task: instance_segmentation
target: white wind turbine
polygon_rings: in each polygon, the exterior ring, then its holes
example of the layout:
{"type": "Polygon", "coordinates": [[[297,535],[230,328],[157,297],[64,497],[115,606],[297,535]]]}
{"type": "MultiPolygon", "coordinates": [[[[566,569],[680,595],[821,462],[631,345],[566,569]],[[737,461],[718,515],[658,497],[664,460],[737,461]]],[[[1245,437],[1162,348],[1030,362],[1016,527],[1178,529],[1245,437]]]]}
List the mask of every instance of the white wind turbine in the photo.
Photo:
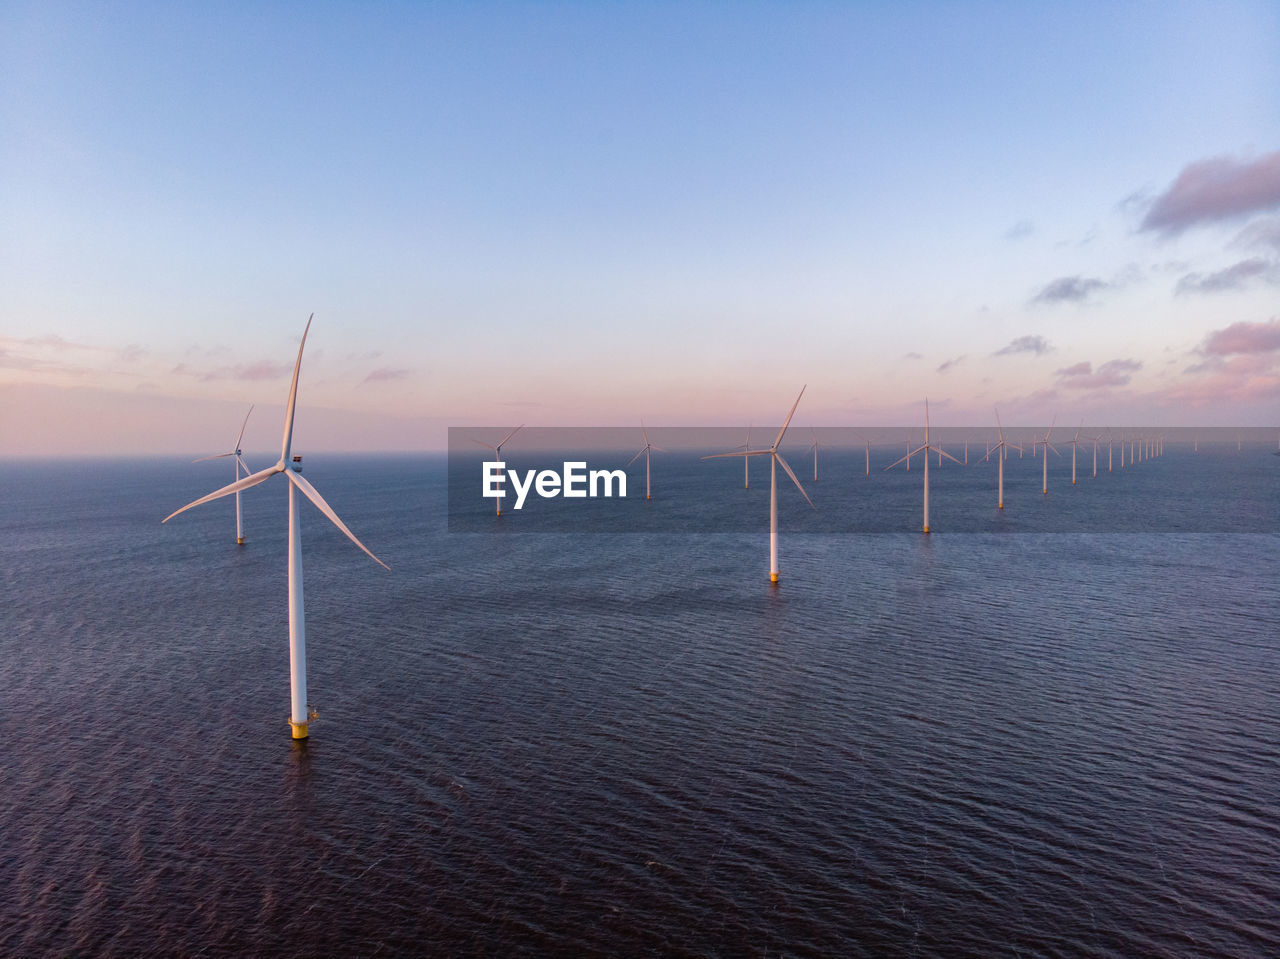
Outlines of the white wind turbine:
{"type": "Polygon", "coordinates": [[[1072,448],[1072,485],[1076,485],[1077,481],[1076,466],[1077,450],[1079,443],[1079,435],[1082,428],[1082,421],[1073,437],[1069,442],[1072,448]]]}
{"type": "Polygon", "coordinates": [[[930,533],[929,516],[929,450],[937,450],[940,458],[944,456],[959,464],[958,460],[950,454],[943,452],[940,447],[931,446],[929,440],[929,419],[927,397],[925,403],[925,433],[924,444],[897,461],[886,467],[886,471],[905,461],[909,463],[910,457],[922,451],[924,455],[923,532],[930,533]]]}
{"type": "Polygon", "coordinates": [[[767,449],[737,451],[706,456],[701,459],[720,458],[740,456],[768,455],[771,459],[770,532],[770,583],[777,583],[779,578],[777,554],[778,537],[777,514],[777,466],[781,464],[786,473],[793,481],[811,507],[816,509],[794,473],[777,449],[780,444],[803,394],[805,387],[803,387],[772,446],[767,449]]]}
{"type": "Polygon", "coordinates": [[[647,432],[642,421],[642,434],[644,438],[645,444],[637,453],[627,465],[631,465],[642,453],[645,457],[646,477],[646,500],[651,499],[650,490],[650,451],[665,452],[667,451],[660,447],[652,445],[647,436],[647,432]]]}
{"type": "MultiPolygon", "coordinates": [[[[491,445],[479,440],[472,439],[471,441],[495,451],[495,462],[501,462],[501,449],[518,431],[522,429],[524,424],[521,424],[507,433],[497,445],[491,445]]],[[[501,517],[501,507],[502,497],[495,497],[495,510],[497,516],[501,517]]],[[[500,489],[504,479],[503,474],[498,473],[498,485],[500,489]]]]}
{"type": "MultiPolygon", "coordinates": [[[[995,412],[997,420],[998,443],[989,449],[983,461],[988,461],[993,452],[997,454],[998,466],[998,494],[997,505],[998,509],[1003,509],[1003,463],[1007,455],[1007,449],[1011,444],[1004,438],[1002,428],[998,414],[998,408],[995,412]]],[[[1022,447],[1018,446],[1019,453],[1022,447]]]]}
{"type": "MultiPolygon", "coordinates": [[[[1047,459],[1048,453],[1051,449],[1056,455],[1060,455],[1056,449],[1052,445],[1049,440],[1053,426],[1053,421],[1044,438],[1040,441],[1043,448],[1043,472],[1042,493],[1047,495],[1047,459]]],[[[1056,422],[1056,415],[1054,419],[1056,422]]]]}
{"type": "Polygon", "coordinates": [[[816,436],[816,432],[811,427],[811,433],[813,441],[811,447],[813,454],[814,467],[813,480],[816,484],[818,480],[818,452],[820,444],[816,436]]]}
{"type": "Polygon", "coordinates": [[[865,450],[865,464],[866,476],[870,478],[870,465],[869,444],[869,440],[861,434],[855,432],[855,435],[864,440],[865,450]]]}
{"type": "MultiPolygon", "coordinates": [[[[241,468],[247,477],[252,472],[243,458],[240,446],[248,419],[254,407],[252,403],[231,452],[202,457],[192,462],[198,462],[227,457],[234,457],[234,478],[238,481],[241,477],[241,468]]],[[[238,490],[235,495],[236,535],[237,545],[244,545],[242,526],[242,515],[240,494],[238,490]]]]}
{"type": "Polygon", "coordinates": [[[248,476],[194,501],[170,514],[162,523],[191,508],[262,483],[279,473],[283,473],[289,481],[289,513],[288,584],[291,705],[290,723],[294,740],[308,737],[308,722],[315,717],[308,706],[306,684],[305,624],[301,538],[297,492],[301,491],[326,517],[354,543],[383,568],[390,569],[356,538],[313,486],[301,476],[301,456],[293,456],[290,462],[293,425],[301,360],[311,319],[309,318],[298,352],[287,402],[280,460],[274,466],[248,476]]]}

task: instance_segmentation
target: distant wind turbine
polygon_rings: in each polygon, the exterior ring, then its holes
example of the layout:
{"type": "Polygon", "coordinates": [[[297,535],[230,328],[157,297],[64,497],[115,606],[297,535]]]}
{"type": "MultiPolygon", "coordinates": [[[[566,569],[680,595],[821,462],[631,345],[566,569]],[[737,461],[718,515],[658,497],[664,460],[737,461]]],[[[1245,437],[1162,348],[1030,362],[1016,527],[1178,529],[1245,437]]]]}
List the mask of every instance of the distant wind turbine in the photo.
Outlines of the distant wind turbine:
{"type": "MultiPolygon", "coordinates": [[[[472,439],[473,442],[495,451],[495,462],[501,462],[501,448],[518,432],[522,429],[524,424],[522,424],[513,429],[500,440],[498,444],[492,445],[479,440],[472,439]]],[[[496,516],[501,516],[501,508],[502,496],[495,497],[495,504],[496,516]]],[[[497,485],[501,487],[504,477],[502,473],[497,473],[497,485]]]]}
{"type": "Polygon", "coordinates": [[[865,464],[866,476],[870,478],[870,465],[869,444],[869,440],[861,434],[855,432],[855,435],[864,440],[865,450],[865,464]]]}
{"type": "Polygon", "coordinates": [[[1082,428],[1082,421],[1080,426],[1069,442],[1072,448],[1072,485],[1076,485],[1077,481],[1076,475],[1076,466],[1077,450],[1079,443],[1079,435],[1082,428]]]}
{"type": "Polygon", "coordinates": [[[628,463],[628,466],[636,461],[642,453],[645,457],[646,477],[646,500],[651,499],[650,490],[650,451],[667,452],[663,448],[652,445],[647,436],[647,432],[642,421],[642,434],[644,438],[645,444],[628,463]]]}
{"type": "MultiPolygon", "coordinates": [[[[1010,444],[1004,437],[998,414],[998,409],[994,409],[997,420],[998,443],[989,449],[984,460],[988,460],[993,452],[997,454],[998,466],[998,494],[997,505],[998,509],[1003,509],[1003,463],[1007,455],[1007,448],[1010,444]]],[[[1021,453],[1021,446],[1017,447],[1021,453]]]]}
{"type": "Polygon", "coordinates": [[[307,700],[306,679],[305,624],[301,538],[297,492],[301,491],[341,532],[383,568],[390,569],[356,538],[313,486],[301,476],[301,456],[290,457],[293,426],[301,361],[311,318],[309,319],[300,344],[287,401],[280,460],[274,466],[248,476],[194,501],[170,514],[162,523],[191,508],[262,483],[279,473],[283,473],[289,482],[289,514],[288,579],[291,708],[290,723],[294,740],[308,737],[308,724],[314,717],[307,700]]]}
{"type": "Polygon", "coordinates": [[[929,440],[929,422],[928,403],[926,397],[925,404],[925,436],[923,445],[912,451],[902,458],[885,468],[887,470],[905,461],[909,462],[911,456],[923,451],[924,468],[923,495],[923,532],[927,534],[930,532],[929,512],[929,450],[938,450],[940,461],[943,456],[959,464],[959,460],[953,456],[942,451],[940,447],[931,446],[929,440]]]}
{"type": "MultiPolygon", "coordinates": [[[[234,457],[234,477],[237,482],[241,477],[241,468],[247,477],[252,472],[242,457],[241,443],[248,419],[255,407],[251,404],[231,452],[202,457],[192,462],[198,462],[221,458],[234,457]]],[[[242,525],[242,515],[240,493],[238,490],[235,495],[236,535],[237,545],[244,545],[244,540],[242,525]]]]}
{"type": "MultiPolygon", "coordinates": [[[[1056,455],[1060,455],[1056,449],[1051,444],[1049,440],[1053,426],[1053,421],[1045,436],[1041,442],[1043,447],[1043,474],[1042,493],[1047,495],[1047,459],[1048,453],[1051,449],[1056,455]]],[[[1054,419],[1056,422],[1056,415],[1054,419]]]]}
{"type": "Polygon", "coordinates": [[[779,579],[777,552],[778,540],[777,509],[777,466],[780,464],[812,508],[816,509],[794,473],[780,453],[778,449],[806,387],[803,387],[772,446],[767,449],[737,451],[706,456],[701,459],[721,458],[741,456],[768,455],[771,459],[770,530],[770,583],[777,583],[779,579]]]}
{"type": "Polygon", "coordinates": [[[813,480],[816,484],[818,480],[818,451],[820,445],[815,431],[811,428],[811,433],[813,441],[811,447],[813,454],[814,467],[813,480]]]}

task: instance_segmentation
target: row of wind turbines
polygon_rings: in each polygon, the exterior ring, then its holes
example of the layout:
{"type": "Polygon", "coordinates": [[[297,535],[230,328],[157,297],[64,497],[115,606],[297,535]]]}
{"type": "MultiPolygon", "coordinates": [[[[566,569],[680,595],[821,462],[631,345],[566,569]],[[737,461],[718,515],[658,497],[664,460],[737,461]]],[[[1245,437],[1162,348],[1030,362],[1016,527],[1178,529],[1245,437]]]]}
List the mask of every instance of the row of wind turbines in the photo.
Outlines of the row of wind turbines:
{"type": "Polygon", "coordinates": [[[163,523],[194,507],[233,494],[236,498],[236,545],[243,545],[244,539],[240,501],[241,492],[265,482],[277,474],[283,474],[288,481],[288,605],[291,707],[289,721],[293,740],[308,739],[308,725],[316,716],[308,703],[306,677],[306,642],[299,492],[313,503],[342,533],[380,566],[390,569],[354,535],[311,483],[301,475],[303,457],[291,454],[294,419],[302,357],[313,314],[304,329],[293,371],[287,399],[280,458],[275,465],[252,474],[239,449],[248,420],[248,413],[232,451],[202,458],[195,462],[232,456],[235,469],[235,481],[184,506],[164,518],[163,523]]]}
{"type": "MultiPolygon", "coordinates": [[[[703,456],[702,460],[743,457],[744,463],[744,489],[750,489],[750,460],[756,456],[770,456],[770,583],[779,583],[777,492],[777,467],[782,467],[811,508],[816,508],[801,482],[779,449],[807,387],[803,386],[772,445],[766,448],[752,448],[750,439],[752,427],[748,427],[745,443],[730,451],[703,456]]],[[[924,402],[924,442],[912,449],[909,437],[905,455],[883,468],[887,471],[904,464],[909,472],[913,458],[923,455],[923,533],[930,534],[930,454],[936,454],[940,466],[944,457],[961,466],[969,466],[968,445],[966,441],[963,462],[931,440],[928,398],[924,402]]],[[[1120,453],[1120,468],[1124,469],[1126,444],[1131,464],[1163,454],[1163,435],[1126,436],[1118,438],[1108,429],[1106,439],[1108,454],[1108,473],[1114,470],[1114,452],[1118,442],[1120,453]]],[[[996,441],[988,444],[981,461],[988,462],[995,456],[997,463],[996,508],[1004,510],[1004,463],[1012,449],[1022,456],[1025,447],[1006,436],[997,407],[995,411],[996,441]]],[[[1102,433],[1081,438],[1083,423],[1065,444],[1072,448],[1072,486],[1078,483],[1077,460],[1080,447],[1092,444],[1092,477],[1098,476],[1098,449],[1104,438],[1102,433]]],[[[1057,417],[1043,434],[1033,434],[1030,444],[1032,455],[1042,457],[1042,494],[1048,495],[1048,453],[1061,454],[1051,441],[1057,417]]],[[[652,443],[642,422],[641,427],[644,444],[627,465],[645,456],[645,499],[651,499],[650,453],[666,451],[652,443]]],[[[818,452],[821,446],[815,431],[811,430],[812,442],[804,451],[813,455],[813,480],[817,483],[819,472],[818,452]]],[[[496,445],[477,440],[472,441],[495,451],[500,460],[501,449],[524,425],[512,430],[496,445]]],[[[857,433],[864,444],[867,477],[871,475],[871,440],[857,433]]],[[[498,498],[496,512],[501,515],[501,502],[498,498]]]]}

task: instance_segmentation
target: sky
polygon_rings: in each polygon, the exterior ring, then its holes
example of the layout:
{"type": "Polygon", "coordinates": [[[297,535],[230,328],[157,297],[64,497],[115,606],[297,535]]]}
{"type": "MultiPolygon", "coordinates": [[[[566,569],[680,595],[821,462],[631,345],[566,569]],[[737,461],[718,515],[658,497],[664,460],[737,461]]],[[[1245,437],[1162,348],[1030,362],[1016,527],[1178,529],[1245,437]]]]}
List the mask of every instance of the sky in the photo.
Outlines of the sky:
{"type": "Polygon", "coordinates": [[[194,455],[228,449],[252,403],[244,449],[278,449],[283,404],[303,327],[313,312],[299,392],[295,448],[360,451],[444,449],[447,427],[779,424],[803,384],[797,426],[917,423],[926,397],[935,424],[1030,423],[1256,426],[1280,424],[1280,4],[1266,2],[528,3],[77,3],[0,1],[0,457],[67,454],[194,455]]]}

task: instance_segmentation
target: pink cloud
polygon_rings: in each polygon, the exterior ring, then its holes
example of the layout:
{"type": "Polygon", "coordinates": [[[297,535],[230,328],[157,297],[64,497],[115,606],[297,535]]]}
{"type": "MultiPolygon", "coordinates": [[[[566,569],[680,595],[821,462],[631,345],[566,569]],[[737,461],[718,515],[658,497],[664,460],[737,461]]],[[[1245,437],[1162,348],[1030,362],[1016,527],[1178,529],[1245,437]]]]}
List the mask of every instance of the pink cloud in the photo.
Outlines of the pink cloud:
{"type": "Polygon", "coordinates": [[[1015,339],[1006,346],[992,354],[993,356],[1011,355],[1030,352],[1038,356],[1053,351],[1053,347],[1041,335],[1026,335],[1015,339]]]}
{"type": "Polygon", "coordinates": [[[1234,354],[1263,353],[1280,350],[1280,317],[1264,323],[1237,322],[1223,329],[1210,333],[1200,351],[1213,356],[1224,356],[1234,354]]]}
{"type": "Polygon", "coordinates": [[[1059,278],[1049,283],[1032,299],[1032,303],[1083,302],[1094,293],[1107,288],[1109,284],[1100,279],[1081,276],[1069,276],[1059,278]]]}
{"type": "Polygon", "coordinates": [[[1261,280],[1269,282],[1280,282],[1280,266],[1268,260],[1260,258],[1251,258],[1239,262],[1222,270],[1209,274],[1190,273],[1180,279],[1176,288],[1176,294],[1222,292],[1240,288],[1255,280],[1261,280]]]}
{"type": "Polygon", "coordinates": [[[1275,369],[1275,358],[1261,355],[1236,355],[1224,359],[1215,357],[1209,362],[1192,368],[1188,372],[1204,374],[1172,386],[1164,395],[1171,401],[1199,406],[1269,402],[1280,399],[1280,372],[1275,369]]]}
{"type": "Polygon", "coordinates": [[[1129,359],[1119,359],[1105,362],[1095,372],[1090,362],[1084,361],[1058,371],[1062,385],[1070,389],[1102,389],[1123,386],[1128,384],[1133,373],[1142,368],[1142,362],[1129,359]]]}
{"type": "Polygon", "coordinates": [[[407,369],[383,367],[374,370],[367,375],[361,382],[363,383],[392,381],[406,378],[410,376],[412,371],[407,369]]]}
{"type": "Polygon", "coordinates": [[[1230,157],[1215,157],[1187,165],[1171,185],[1153,202],[1139,229],[1174,235],[1194,225],[1230,219],[1280,206],[1280,150],[1249,161],[1238,161],[1230,157]]]}

